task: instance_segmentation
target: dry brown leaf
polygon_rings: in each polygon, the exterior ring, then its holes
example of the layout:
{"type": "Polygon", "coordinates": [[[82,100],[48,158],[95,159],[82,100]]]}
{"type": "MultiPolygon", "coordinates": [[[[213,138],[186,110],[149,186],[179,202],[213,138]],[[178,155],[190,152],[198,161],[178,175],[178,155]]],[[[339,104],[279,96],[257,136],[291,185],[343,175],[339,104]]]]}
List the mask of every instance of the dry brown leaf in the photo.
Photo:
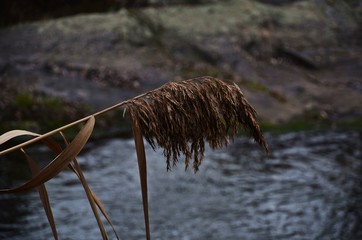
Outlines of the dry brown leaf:
{"type": "MultiPolygon", "coordinates": [[[[74,157],[73,162],[75,166],[74,169],[70,163],[69,166],[76,174],[80,180],[86,193],[86,195],[90,204],[95,217],[101,233],[103,239],[108,239],[108,236],[103,224],[103,223],[99,215],[97,210],[97,206],[104,209],[101,204],[100,207],[95,200],[95,199],[99,200],[95,196],[95,195],[91,190],[87,181],[76,158],[75,159],[74,157]]],[[[60,132],[61,136],[62,136],[64,141],[67,146],[69,145],[69,142],[66,137],[62,132],[60,132]]],[[[119,238],[116,232],[115,231],[117,239],[119,239],[119,238]]],[[[114,224],[110,223],[112,227],[114,231],[113,225],[114,224]]],[[[110,218],[109,221],[110,222],[110,218]]]]}
{"type": "MultiPolygon", "coordinates": [[[[48,222],[51,227],[54,239],[57,240],[58,236],[54,219],[48,195],[46,188],[44,184],[39,184],[38,189],[39,195],[43,205],[48,221],[48,222]]],[[[39,169],[35,161],[22,149],[21,149],[28,163],[28,164],[33,176],[39,173],[39,169]]]]}
{"type": "Polygon", "coordinates": [[[85,144],[88,140],[93,130],[94,125],[95,121],[94,116],[87,121],[87,122],[71,143],[51,162],[46,166],[37,174],[30,180],[22,185],[21,186],[9,189],[0,189],[0,192],[19,192],[26,191],[30,189],[34,188],[44,183],[54,177],[60,172],[66,168],[70,161],[76,157],[83,148],[85,144]]]}
{"type": "Polygon", "coordinates": [[[0,136],[0,145],[16,137],[23,136],[40,136],[40,134],[39,134],[24,130],[13,130],[5,133],[0,136]]]}
{"type": "MultiPolygon", "coordinates": [[[[92,196],[99,209],[102,213],[105,218],[110,225],[112,229],[115,234],[117,239],[121,239],[116,231],[114,226],[108,214],[107,214],[103,205],[95,193],[94,193],[90,188],[92,196]]],[[[77,170],[70,164],[68,166],[70,170],[76,174],[79,179],[80,177],[77,170]]]]}
{"type": "Polygon", "coordinates": [[[146,240],[150,240],[149,216],[148,213],[148,199],[147,178],[147,167],[145,151],[142,134],[139,128],[138,122],[133,117],[133,110],[131,110],[132,125],[132,129],[134,137],[137,156],[138,162],[139,171],[141,187],[144,216],[146,235],[146,240]]]}

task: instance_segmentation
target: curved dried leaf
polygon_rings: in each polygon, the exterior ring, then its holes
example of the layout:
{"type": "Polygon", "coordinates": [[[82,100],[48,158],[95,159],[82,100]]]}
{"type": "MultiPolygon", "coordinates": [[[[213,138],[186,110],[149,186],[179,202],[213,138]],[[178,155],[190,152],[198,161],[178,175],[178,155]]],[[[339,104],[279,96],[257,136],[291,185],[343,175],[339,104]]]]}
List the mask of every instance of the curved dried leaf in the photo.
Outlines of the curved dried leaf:
{"type": "Polygon", "coordinates": [[[45,167],[35,176],[29,181],[18,187],[13,188],[9,189],[0,189],[0,193],[5,192],[19,192],[26,191],[30,189],[38,186],[44,183],[54,177],[60,172],[66,168],[70,161],[72,161],[79,153],[81,151],[88,140],[93,130],[94,125],[95,121],[94,117],[91,117],[77,135],[71,143],[50,163],[45,167]]]}
{"type": "Polygon", "coordinates": [[[24,130],[13,130],[5,133],[0,136],[0,145],[16,137],[23,136],[40,136],[39,134],[24,130]]]}

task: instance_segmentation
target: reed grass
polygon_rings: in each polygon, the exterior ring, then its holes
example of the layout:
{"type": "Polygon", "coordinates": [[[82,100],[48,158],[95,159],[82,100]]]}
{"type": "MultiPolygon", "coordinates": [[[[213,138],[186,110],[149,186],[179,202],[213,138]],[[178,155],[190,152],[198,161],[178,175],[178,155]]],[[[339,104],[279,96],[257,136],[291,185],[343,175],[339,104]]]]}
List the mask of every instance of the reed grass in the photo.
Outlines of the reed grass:
{"type": "Polygon", "coordinates": [[[102,239],[109,239],[98,211],[103,215],[114,231],[116,238],[120,239],[110,219],[101,203],[93,191],[91,190],[76,158],[87,142],[92,133],[95,124],[96,118],[105,113],[121,107],[130,116],[138,161],[143,204],[146,240],[150,238],[148,207],[147,173],[146,156],[143,138],[154,148],[162,147],[166,161],[166,168],[170,169],[177,164],[183,155],[186,169],[192,164],[193,171],[197,172],[204,158],[205,144],[208,143],[212,149],[224,147],[237,135],[238,131],[242,129],[253,137],[256,142],[268,153],[268,147],[258,123],[256,111],[249,104],[238,86],[231,82],[226,82],[210,77],[203,77],[178,82],[170,82],[154,90],[147,92],[136,97],[122,102],[44,134],[39,134],[23,130],[15,130],[7,132],[0,136],[0,145],[14,138],[21,136],[32,136],[32,139],[1,151],[0,155],[4,155],[14,151],[22,151],[33,175],[29,181],[17,187],[6,189],[0,189],[0,194],[6,194],[27,191],[34,188],[38,188],[40,197],[53,233],[54,239],[58,239],[55,221],[52,213],[48,195],[45,187],[45,183],[56,176],[66,168],[70,168],[78,177],[83,187],[99,227],[102,239]],[[40,141],[52,151],[56,157],[40,170],[36,164],[26,152],[25,147],[40,141]],[[84,124],[80,131],[70,143],[62,131],[82,123],[84,124]],[[65,143],[64,147],[50,137],[56,134],[60,134],[65,143]]]}

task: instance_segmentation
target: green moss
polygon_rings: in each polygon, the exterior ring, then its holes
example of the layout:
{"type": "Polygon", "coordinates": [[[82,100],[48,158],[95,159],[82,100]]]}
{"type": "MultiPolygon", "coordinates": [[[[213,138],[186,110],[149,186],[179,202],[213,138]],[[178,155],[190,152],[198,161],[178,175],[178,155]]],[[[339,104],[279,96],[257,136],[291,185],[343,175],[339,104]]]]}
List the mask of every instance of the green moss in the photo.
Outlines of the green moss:
{"type": "Polygon", "coordinates": [[[14,103],[15,107],[24,108],[28,108],[32,106],[35,102],[35,101],[34,97],[30,94],[26,93],[18,93],[14,98],[14,103]]]}
{"type": "Polygon", "coordinates": [[[45,97],[42,101],[45,107],[50,108],[58,109],[62,107],[62,101],[60,99],[53,97],[45,97]]]}
{"type": "Polygon", "coordinates": [[[255,91],[266,92],[268,91],[268,89],[264,84],[253,81],[247,80],[242,80],[242,84],[249,88],[250,89],[255,91]]]}
{"type": "Polygon", "coordinates": [[[43,133],[51,130],[87,115],[90,113],[90,109],[81,104],[75,104],[64,101],[63,99],[51,96],[46,96],[32,92],[18,92],[13,95],[12,101],[7,103],[7,104],[2,110],[2,117],[0,121],[0,131],[5,132],[14,129],[24,129],[39,133],[43,133]]]}

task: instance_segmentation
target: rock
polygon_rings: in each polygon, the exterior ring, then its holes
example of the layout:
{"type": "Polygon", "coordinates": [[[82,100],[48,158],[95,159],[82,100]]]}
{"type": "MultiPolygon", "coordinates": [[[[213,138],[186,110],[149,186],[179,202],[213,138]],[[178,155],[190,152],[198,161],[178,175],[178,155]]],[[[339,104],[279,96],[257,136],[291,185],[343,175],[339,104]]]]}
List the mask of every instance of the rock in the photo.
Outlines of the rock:
{"type": "Polygon", "coordinates": [[[297,1],[302,1],[300,0],[259,0],[257,1],[263,3],[267,4],[280,6],[281,5],[289,4],[293,3],[297,1]]]}
{"type": "MultiPolygon", "coordinates": [[[[362,110],[357,103],[362,101],[361,82],[362,70],[360,41],[354,41],[359,26],[356,17],[344,22],[345,32],[335,28],[336,19],[325,15],[320,4],[313,1],[297,1],[279,8],[251,1],[229,1],[216,1],[206,5],[184,6],[177,5],[159,8],[145,8],[141,10],[121,10],[116,13],[90,14],[20,25],[0,30],[0,82],[10,78],[17,87],[31,88],[46,95],[58,96],[74,102],[88,104],[95,111],[157,87],[168,81],[206,75],[235,81],[240,85],[264,121],[283,122],[303,114],[305,102],[311,103],[317,108],[323,109],[327,101],[335,114],[353,111],[357,117],[362,115],[362,110]],[[345,93],[351,100],[335,97],[345,93]],[[340,41],[344,36],[350,40],[347,45],[340,41]],[[303,91],[296,90],[295,85],[303,91]]],[[[341,8],[337,11],[352,11],[347,8],[341,8]]]]}

